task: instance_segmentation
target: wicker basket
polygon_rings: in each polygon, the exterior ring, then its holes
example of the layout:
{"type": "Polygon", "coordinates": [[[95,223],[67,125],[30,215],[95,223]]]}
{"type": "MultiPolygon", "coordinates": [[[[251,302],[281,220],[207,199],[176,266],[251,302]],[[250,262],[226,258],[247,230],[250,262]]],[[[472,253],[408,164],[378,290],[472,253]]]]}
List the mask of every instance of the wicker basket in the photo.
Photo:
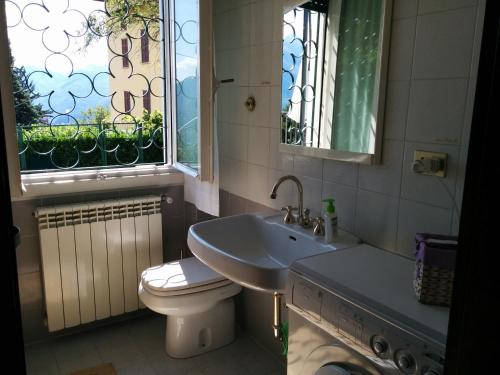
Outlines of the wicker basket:
{"type": "Polygon", "coordinates": [[[413,284],[415,293],[419,302],[427,304],[446,306],[450,306],[452,292],[457,244],[457,236],[451,236],[432,234],[420,233],[416,235],[416,257],[414,281],[413,284]]]}

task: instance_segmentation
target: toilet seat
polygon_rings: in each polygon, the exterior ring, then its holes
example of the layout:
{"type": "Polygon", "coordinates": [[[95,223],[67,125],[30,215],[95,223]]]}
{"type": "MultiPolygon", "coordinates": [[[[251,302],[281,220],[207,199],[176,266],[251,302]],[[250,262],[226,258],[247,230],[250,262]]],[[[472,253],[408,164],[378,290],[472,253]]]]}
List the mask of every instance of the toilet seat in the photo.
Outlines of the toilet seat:
{"type": "Polygon", "coordinates": [[[162,297],[176,296],[201,292],[219,288],[231,284],[232,282],[208,267],[196,258],[192,257],[150,268],[144,271],[141,276],[141,283],[144,289],[154,295],[162,297]]]}

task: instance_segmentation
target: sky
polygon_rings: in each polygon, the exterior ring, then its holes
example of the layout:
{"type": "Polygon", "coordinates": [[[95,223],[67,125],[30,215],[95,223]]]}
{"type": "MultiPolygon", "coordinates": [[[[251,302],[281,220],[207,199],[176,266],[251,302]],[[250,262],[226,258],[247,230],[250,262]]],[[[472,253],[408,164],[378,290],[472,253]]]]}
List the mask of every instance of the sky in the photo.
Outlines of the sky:
{"type": "MultiPolygon", "coordinates": [[[[9,38],[12,52],[16,66],[26,66],[43,68],[46,58],[52,53],[43,45],[44,41],[46,46],[56,52],[62,52],[68,43],[68,39],[64,33],[64,29],[74,35],[79,35],[83,29],[84,19],[83,15],[87,16],[97,10],[103,10],[103,2],[90,0],[43,0],[50,12],[50,27],[45,33],[28,28],[42,29],[47,26],[48,13],[40,6],[27,4],[32,3],[41,4],[40,0],[5,0],[9,38]],[[19,9],[24,9],[24,20],[21,20],[19,9]],[[69,10],[78,5],[78,10],[84,14],[69,10]]],[[[83,37],[69,37],[69,46],[66,52],[70,55],[74,70],[89,65],[106,65],[108,60],[108,52],[105,38],[100,39],[84,52],[77,52],[83,44],[83,37]]],[[[69,63],[63,58],[51,59],[51,68],[63,73],[69,69],[69,63]]]]}

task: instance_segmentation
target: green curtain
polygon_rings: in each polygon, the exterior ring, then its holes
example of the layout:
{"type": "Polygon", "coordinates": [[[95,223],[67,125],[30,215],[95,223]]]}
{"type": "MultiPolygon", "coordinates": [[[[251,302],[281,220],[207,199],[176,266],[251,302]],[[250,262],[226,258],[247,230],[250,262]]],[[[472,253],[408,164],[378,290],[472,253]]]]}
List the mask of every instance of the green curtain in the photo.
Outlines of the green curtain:
{"type": "Polygon", "coordinates": [[[332,148],[339,150],[369,153],[370,140],[373,136],[371,126],[373,114],[373,99],[379,43],[379,32],[382,10],[382,0],[343,0],[342,5],[339,29],[339,49],[337,58],[336,79],[334,96],[332,148]]]}

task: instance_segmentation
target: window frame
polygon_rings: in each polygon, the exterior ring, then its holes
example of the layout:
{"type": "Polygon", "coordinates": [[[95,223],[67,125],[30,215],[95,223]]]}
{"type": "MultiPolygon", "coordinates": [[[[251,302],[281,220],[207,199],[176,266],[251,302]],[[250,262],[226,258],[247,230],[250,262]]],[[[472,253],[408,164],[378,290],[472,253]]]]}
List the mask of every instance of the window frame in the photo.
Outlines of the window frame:
{"type": "MultiPolygon", "coordinates": [[[[214,86],[213,41],[213,21],[212,17],[213,11],[213,0],[198,0],[199,33],[198,39],[203,48],[199,48],[197,59],[199,76],[198,87],[198,171],[177,160],[176,125],[176,104],[175,85],[170,84],[171,106],[171,129],[170,133],[172,162],[173,166],[184,173],[203,181],[212,182],[214,178],[213,174],[214,166],[214,150],[213,146],[214,132],[214,86]]],[[[175,23],[170,21],[168,34],[169,46],[170,80],[175,76],[175,43],[171,41],[175,39],[175,23]]],[[[174,4],[175,0],[164,0],[168,4],[169,20],[174,20],[175,10],[174,4]]]]}
{"type": "MultiPolygon", "coordinates": [[[[9,54],[0,54],[0,64],[2,103],[8,159],[9,176],[12,200],[20,200],[55,195],[67,194],[79,192],[109,190],[160,185],[184,184],[183,173],[196,177],[203,181],[213,181],[213,64],[212,39],[212,0],[199,0],[200,43],[208,43],[206,47],[200,49],[202,56],[198,56],[198,62],[203,62],[206,66],[200,65],[200,79],[203,83],[198,88],[200,97],[207,98],[199,101],[198,110],[200,128],[199,135],[199,170],[196,171],[176,161],[175,132],[172,113],[175,103],[165,95],[164,104],[165,137],[164,164],[160,165],[141,164],[130,167],[110,168],[99,168],[80,170],[32,173],[22,173],[20,169],[20,160],[17,147],[16,118],[14,107],[10,69],[9,54]]],[[[160,2],[165,22],[161,26],[165,42],[162,47],[162,64],[169,62],[165,67],[165,94],[171,93],[172,51],[174,47],[171,43],[173,0],[164,0],[160,2]]],[[[9,41],[7,31],[5,3],[0,1],[0,46],[8,46],[9,41]]]]}

